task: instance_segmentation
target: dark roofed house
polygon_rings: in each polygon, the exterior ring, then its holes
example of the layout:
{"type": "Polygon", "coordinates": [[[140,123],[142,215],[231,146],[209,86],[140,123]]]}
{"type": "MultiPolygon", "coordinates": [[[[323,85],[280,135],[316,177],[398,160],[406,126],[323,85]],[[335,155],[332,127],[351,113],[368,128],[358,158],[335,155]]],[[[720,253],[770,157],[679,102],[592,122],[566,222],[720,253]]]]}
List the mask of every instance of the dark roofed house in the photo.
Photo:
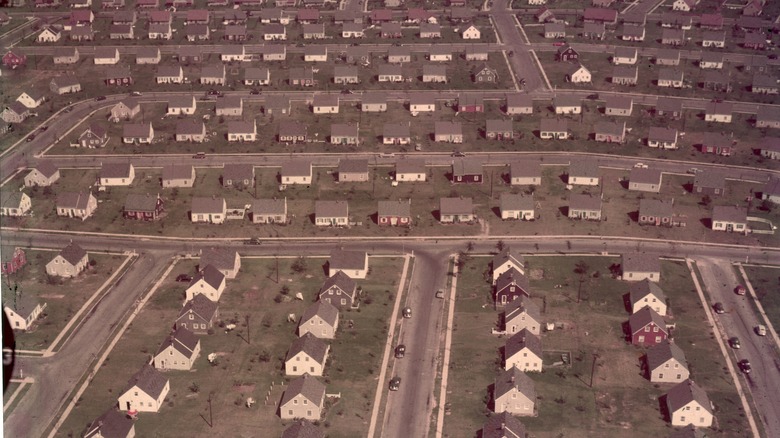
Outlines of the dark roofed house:
{"type": "Polygon", "coordinates": [[[720,196],[725,194],[726,186],[725,175],[719,171],[705,170],[696,174],[692,187],[692,192],[705,195],[716,195],[720,196]]]}
{"type": "Polygon", "coordinates": [[[314,376],[322,376],[327,359],[330,347],[326,342],[318,338],[311,333],[306,333],[293,341],[284,360],[285,366],[285,375],[290,376],[296,376],[306,374],[314,376]]]}
{"type": "Polygon", "coordinates": [[[756,116],[755,126],[758,128],[780,128],[780,108],[773,106],[769,106],[763,105],[759,107],[756,116]]]}
{"type": "Polygon", "coordinates": [[[483,173],[482,164],[480,161],[476,161],[472,159],[461,158],[452,162],[452,174],[451,183],[483,183],[483,173]]]}
{"type": "Polygon", "coordinates": [[[400,199],[396,201],[379,201],[378,206],[377,221],[380,226],[384,225],[397,226],[411,226],[411,198],[405,201],[400,199]]]}
{"type": "Polygon", "coordinates": [[[315,210],[314,215],[315,225],[320,226],[343,227],[348,225],[349,219],[349,212],[348,201],[344,200],[337,201],[321,200],[317,200],[315,203],[315,210]]]}
{"type": "Polygon", "coordinates": [[[481,438],[526,438],[526,428],[518,419],[507,412],[503,412],[488,419],[481,430],[482,433],[481,438]]]}
{"type": "Polygon", "coordinates": [[[595,220],[600,221],[602,217],[602,201],[600,197],[587,194],[571,194],[569,197],[569,203],[567,216],[571,219],[576,219],[595,220]]]}
{"type": "Polygon", "coordinates": [[[159,219],[164,210],[162,198],[158,195],[132,193],[127,195],[123,210],[123,217],[129,219],[134,219],[148,221],[153,221],[159,219]]]}
{"type": "Polygon", "coordinates": [[[592,8],[585,8],[583,14],[583,18],[584,22],[601,23],[612,25],[617,24],[617,19],[618,13],[615,9],[592,8]]]}
{"type": "Polygon", "coordinates": [[[89,424],[83,438],[130,438],[135,436],[134,422],[132,418],[118,411],[113,407],[89,424]]]}
{"type": "Polygon", "coordinates": [[[176,327],[182,327],[196,334],[206,334],[213,329],[216,322],[219,317],[219,306],[217,302],[211,300],[204,295],[199,293],[194,296],[191,300],[187,301],[180,311],[176,321],[176,327]]]}
{"type": "Polygon", "coordinates": [[[725,206],[716,206],[712,207],[711,222],[712,229],[717,231],[736,232],[747,232],[748,228],[747,223],[747,208],[745,207],[730,205],[725,206]]]}
{"type": "Polygon", "coordinates": [[[597,142],[616,143],[621,143],[625,142],[626,122],[598,122],[595,126],[595,139],[597,142]]]}
{"type": "Polygon", "coordinates": [[[661,265],[658,256],[645,253],[627,253],[622,255],[622,279],[628,281],[641,281],[647,279],[656,282],[660,281],[661,265]]]}
{"type": "Polygon", "coordinates": [[[368,159],[345,159],[347,158],[339,160],[338,169],[337,167],[338,179],[339,182],[365,182],[369,180],[368,159]]]}
{"type": "Polygon", "coordinates": [[[158,412],[170,388],[169,379],[149,364],[146,364],[129,380],[126,388],[118,398],[119,409],[125,411],[158,412]]]}
{"type": "Polygon", "coordinates": [[[325,432],[324,432],[306,419],[300,419],[288,427],[282,434],[281,438],[325,438],[325,432]]]}
{"type": "Polygon", "coordinates": [[[632,344],[642,346],[651,346],[659,344],[667,339],[669,332],[664,320],[660,315],[649,307],[645,307],[629,316],[629,325],[632,344]]]}
{"type": "Polygon", "coordinates": [[[357,285],[355,281],[341,270],[340,270],[326,280],[325,280],[318,294],[319,300],[330,304],[338,308],[349,308],[354,306],[357,292],[357,285]]]}
{"type": "Polygon", "coordinates": [[[495,379],[494,392],[494,412],[499,413],[508,412],[518,416],[532,416],[535,414],[536,392],[533,380],[524,373],[520,371],[516,366],[508,370],[499,371],[495,379]]]}
{"type": "Polygon", "coordinates": [[[676,119],[682,117],[682,100],[670,97],[662,97],[664,96],[658,98],[657,103],[655,107],[655,111],[657,115],[676,119]]]}
{"type": "Polygon", "coordinates": [[[225,164],[222,173],[222,186],[227,188],[232,187],[249,187],[254,186],[255,179],[254,170],[254,166],[251,164],[225,164]]]}
{"type": "Polygon", "coordinates": [[[460,197],[456,198],[440,198],[439,219],[441,223],[472,223],[476,218],[473,208],[473,203],[472,198],[466,198],[460,197]]]}
{"type": "Polygon", "coordinates": [[[528,278],[524,274],[513,268],[509,268],[508,270],[500,274],[496,280],[494,298],[495,305],[502,306],[517,299],[522,296],[530,297],[530,287],[528,278]]]}
{"type": "Polygon", "coordinates": [[[629,190],[646,192],[659,193],[660,191],[662,180],[662,173],[660,169],[652,168],[639,168],[635,167],[631,169],[629,179],[629,190]]]}
{"type": "Polygon", "coordinates": [[[305,374],[295,379],[290,382],[285,390],[279,406],[279,412],[280,416],[283,420],[304,419],[315,421],[320,420],[324,403],[326,387],[314,377],[305,374]]]}
{"type": "Polygon", "coordinates": [[[700,428],[710,427],[713,423],[714,417],[712,405],[705,391],[691,380],[686,380],[674,386],[667,394],[666,399],[667,407],[671,421],[672,426],[694,426],[700,428]]]}

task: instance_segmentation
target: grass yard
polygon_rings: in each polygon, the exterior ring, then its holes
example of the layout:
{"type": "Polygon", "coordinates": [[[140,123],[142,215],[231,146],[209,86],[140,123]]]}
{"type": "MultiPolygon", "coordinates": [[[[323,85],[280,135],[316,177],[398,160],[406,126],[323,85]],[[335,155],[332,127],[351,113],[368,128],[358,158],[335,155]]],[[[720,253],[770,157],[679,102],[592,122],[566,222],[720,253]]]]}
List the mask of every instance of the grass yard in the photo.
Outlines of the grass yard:
{"type": "MultiPolygon", "coordinates": [[[[577,304],[578,276],[573,272],[580,259],[573,257],[528,257],[527,261],[534,298],[542,310],[542,321],[562,324],[564,328],[543,334],[545,369],[541,374],[530,374],[536,384],[538,417],[520,417],[522,421],[536,437],[581,436],[619,436],[629,430],[634,437],[666,436],[671,430],[661,412],[658,400],[672,385],[652,385],[641,371],[643,350],[627,344],[622,327],[629,317],[623,300],[629,284],[610,278],[610,265],[621,262],[618,258],[600,257],[582,257],[589,268],[584,278],[581,303],[577,304]],[[570,365],[552,366],[566,353],[571,355],[570,365]],[[590,373],[595,362],[593,382],[590,373]]],[[[473,257],[458,278],[459,287],[448,398],[452,411],[445,421],[445,436],[472,436],[487,419],[488,386],[492,384],[502,362],[500,350],[507,338],[490,335],[490,329],[497,328],[500,313],[493,309],[489,284],[485,280],[489,258],[473,257]]],[[[677,324],[674,339],[685,351],[695,381],[705,389],[715,404],[719,430],[708,430],[708,436],[736,436],[747,427],[736,393],[705,318],[686,266],[681,262],[663,261],[661,285],[670,301],[673,314],[668,318],[677,324]]]]}
{"type": "Polygon", "coordinates": [[[767,314],[770,321],[774,327],[780,327],[780,294],[777,293],[780,288],[780,269],[775,267],[764,266],[744,265],[745,271],[754,289],[758,299],[767,314]]]}
{"type": "Polygon", "coordinates": [[[58,254],[58,251],[35,250],[25,249],[28,263],[17,273],[6,276],[2,286],[4,303],[13,303],[13,288],[28,297],[33,296],[39,301],[47,304],[42,314],[31,330],[24,332],[15,332],[17,348],[24,350],[46,350],[57,336],[81,307],[107,280],[124,261],[125,256],[94,253],[87,254],[90,260],[96,264],[74,279],[49,278],[44,265],[58,254]]]}
{"type": "MultiPolygon", "coordinates": [[[[296,324],[286,320],[290,313],[297,319],[313,301],[324,278],[322,269],[325,259],[306,258],[306,271],[299,273],[290,268],[295,259],[279,259],[279,283],[276,283],[276,259],[243,259],[240,276],[229,282],[220,304],[221,321],[237,323],[237,330],[227,333],[219,328],[214,335],[201,336],[201,354],[191,372],[170,371],[171,389],[164,408],[157,414],[142,414],[135,427],[139,436],[174,436],[197,436],[208,424],[208,397],[212,397],[213,427],[207,430],[219,436],[255,436],[259,429],[271,436],[278,436],[286,425],[276,414],[284,385],[283,361],[290,343],[295,339],[296,324]],[[216,365],[210,365],[205,357],[212,352],[219,355],[216,365]],[[258,402],[251,410],[243,403],[251,396],[258,402]],[[282,286],[289,286],[289,296],[281,295],[282,286]],[[304,296],[303,302],[293,298],[298,292],[304,296]],[[269,389],[271,397],[265,402],[269,389]]],[[[394,295],[404,259],[371,257],[371,271],[367,279],[357,281],[363,291],[360,309],[342,313],[337,338],[332,342],[325,377],[320,378],[327,386],[327,394],[341,394],[341,399],[328,399],[328,408],[322,423],[331,436],[363,436],[367,430],[375,382],[374,374],[378,373],[394,295]]],[[[86,424],[116,402],[127,379],[156,352],[157,347],[172,325],[184,298],[184,285],[172,281],[176,274],[193,270],[197,260],[183,260],[166,280],[121,339],[60,431],[58,436],[80,433],[86,424]]]]}

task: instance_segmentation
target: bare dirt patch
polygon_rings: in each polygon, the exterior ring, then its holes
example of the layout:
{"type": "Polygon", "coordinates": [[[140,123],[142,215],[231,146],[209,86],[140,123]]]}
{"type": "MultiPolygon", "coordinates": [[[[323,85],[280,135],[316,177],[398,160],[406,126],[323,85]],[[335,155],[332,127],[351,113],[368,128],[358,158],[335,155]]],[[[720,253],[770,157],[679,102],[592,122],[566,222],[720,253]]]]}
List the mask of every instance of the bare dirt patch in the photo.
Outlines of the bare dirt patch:
{"type": "Polygon", "coordinates": [[[530,279],[536,280],[540,280],[544,279],[544,269],[531,269],[529,275],[530,279]]]}

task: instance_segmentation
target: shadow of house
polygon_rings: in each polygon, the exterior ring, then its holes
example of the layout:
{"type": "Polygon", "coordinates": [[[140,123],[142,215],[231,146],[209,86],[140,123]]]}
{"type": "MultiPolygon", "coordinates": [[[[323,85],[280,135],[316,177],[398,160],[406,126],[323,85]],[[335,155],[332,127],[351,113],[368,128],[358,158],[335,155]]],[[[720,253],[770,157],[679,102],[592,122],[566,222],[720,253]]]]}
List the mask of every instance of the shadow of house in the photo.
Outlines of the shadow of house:
{"type": "Polygon", "coordinates": [[[701,220],[700,218],[700,223],[705,227],[709,229],[713,228],[712,227],[712,219],[710,218],[702,218],[701,220]]]}
{"type": "Polygon", "coordinates": [[[632,211],[627,213],[627,217],[628,217],[630,221],[637,223],[639,222],[639,211],[632,211]]]}
{"type": "Polygon", "coordinates": [[[624,304],[624,307],[628,314],[630,315],[632,311],[632,308],[630,300],[630,293],[627,293],[622,296],[624,304]]]}
{"type": "Polygon", "coordinates": [[[565,217],[568,217],[569,207],[567,206],[562,206],[558,208],[558,209],[560,213],[561,214],[565,217]]]}
{"type": "Polygon", "coordinates": [[[500,207],[496,206],[497,207],[492,207],[491,210],[498,218],[501,218],[501,214],[500,207]]]}
{"type": "Polygon", "coordinates": [[[633,343],[632,342],[632,339],[631,328],[628,320],[627,320],[620,324],[623,331],[624,336],[624,340],[629,344],[633,343]]]}

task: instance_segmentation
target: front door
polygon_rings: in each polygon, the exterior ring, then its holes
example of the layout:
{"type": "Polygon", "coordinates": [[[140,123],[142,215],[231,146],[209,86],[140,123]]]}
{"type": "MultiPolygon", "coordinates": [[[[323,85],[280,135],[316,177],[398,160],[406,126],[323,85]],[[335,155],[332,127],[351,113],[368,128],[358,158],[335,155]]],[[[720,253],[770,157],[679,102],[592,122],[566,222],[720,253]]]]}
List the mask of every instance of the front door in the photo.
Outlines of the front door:
{"type": "Polygon", "coordinates": [[[126,410],[131,410],[131,402],[129,401],[127,402],[126,403],[126,410]]]}

